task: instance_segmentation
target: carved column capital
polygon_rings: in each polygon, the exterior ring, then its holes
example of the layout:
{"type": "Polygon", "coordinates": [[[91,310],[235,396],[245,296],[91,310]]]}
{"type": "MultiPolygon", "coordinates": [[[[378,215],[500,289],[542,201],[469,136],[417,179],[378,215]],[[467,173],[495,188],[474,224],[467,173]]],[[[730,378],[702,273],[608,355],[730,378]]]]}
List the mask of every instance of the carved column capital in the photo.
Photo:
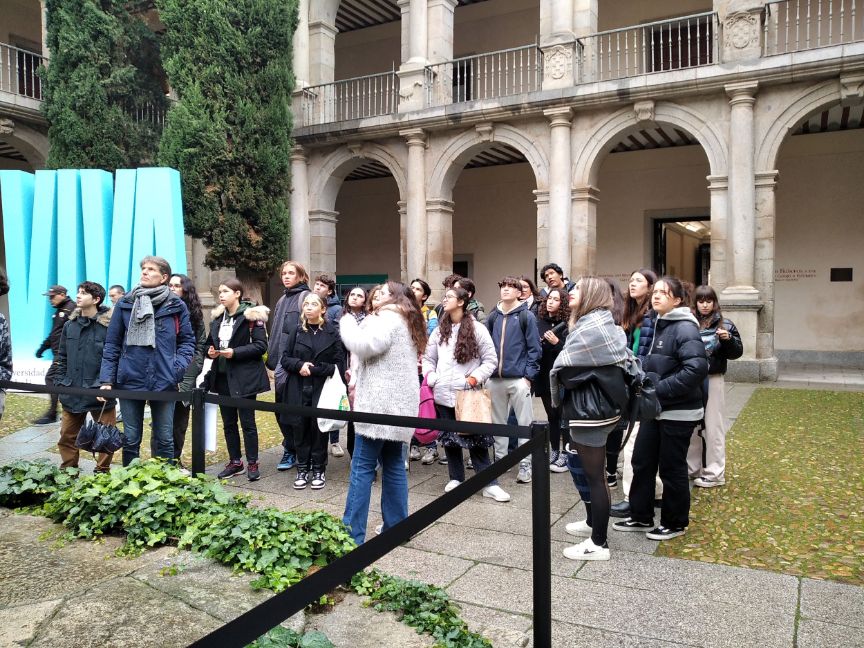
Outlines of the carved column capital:
{"type": "Polygon", "coordinates": [[[409,147],[420,146],[426,147],[426,134],[424,130],[419,128],[414,129],[410,129],[399,131],[399,135],[405,138],[406,142],[409,147]]]}
{"type": "Polygon", "coordinates": [[[644,122],[651,122],[655,121],[655,102],[652,100],[646,100],[642,101],[634,102],[633,110],[635,114],[637,122],[641,123],[644,122]]]}
{"type": "Polygon", "coordinates": [[[6,118],[2,118],[0,121],[0,135],[13,135],[15,128],[15,123],[10,119],[6,118]]]}
{"type": "Polygon", "coordinates": [[[755,102],[755,96],[758,90],[759,81],[749,81],[739,83],[727,84],[724,88],[727,94],[730,98],[730,105],[734,106],[739,105],[748,105],[752,106],[755,102]]]}
{"type": "Polygon", "coordinates": [[[546,116],[553,128],[559,126],[565,126],[569,127],[571,124],[573,113],[572,109],[568,107],[559,107],[557,108],[548,109],[543,111],[544,116],[546,116]]]}

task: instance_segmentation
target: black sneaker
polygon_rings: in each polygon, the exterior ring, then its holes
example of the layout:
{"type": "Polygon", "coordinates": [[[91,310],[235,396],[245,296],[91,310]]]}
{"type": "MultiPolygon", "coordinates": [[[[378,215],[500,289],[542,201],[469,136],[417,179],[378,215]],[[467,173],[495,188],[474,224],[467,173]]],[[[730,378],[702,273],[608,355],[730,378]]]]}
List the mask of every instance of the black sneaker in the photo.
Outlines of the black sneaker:
{"type": "Polygon", "coordinates": [[[640,522],[628,518],[625,520],[613,523],[613,529],[617,531],[626,532],[645,532],[653,530],[653,523],[640,522]]]}
{"type": "Polygon", "coordinates": [[[293,484],[294,489],[299,490],[305,489],[308,483],[309,479],[308,472],[304,471],[299,471],[298,475],[293,484]]]}
{"type": "Polygon", "coordinates": [[[311,489],[316,490],[323,489],[326,483],[325,476],[323,471],[317,471],[313,473],[311,483],[311,489]]]}
{"type": "Polygon", "coordinates": [[[57,422],[57,416],[58,415],[54,414],[47,413],[31,422],[35,425],[41,425],[52,424],[57,422]]]}
{"type": "Polygon", "coordinates": [[[618,483],[617,477],[617,473],[607,473],[607,483],[610,488],[616,487],[618,483]]]}
{"type": "Polygon", "coordinates": [[[218,478],[223,479],[229,478],[238,475],[243,474],[245,471],[244,463],[240,460],[231,460],[226,464],[224,469],[218,474],[218,478]]]}
{"type": "Polygon", "coordinates": [[[251,462],[251,460],[248,464],[247,476],[249,481],[256,481],[260,479],[260,475],[259,466],[258,462],[251,462]]]}
{"type": "Polygon", "coordinates": [[[659,526],[646,533],[646,537],[651,540],[662,541],[667,540],[681,536],[686,533],[686,528],[668,528],[661,526],[659,526]]]}

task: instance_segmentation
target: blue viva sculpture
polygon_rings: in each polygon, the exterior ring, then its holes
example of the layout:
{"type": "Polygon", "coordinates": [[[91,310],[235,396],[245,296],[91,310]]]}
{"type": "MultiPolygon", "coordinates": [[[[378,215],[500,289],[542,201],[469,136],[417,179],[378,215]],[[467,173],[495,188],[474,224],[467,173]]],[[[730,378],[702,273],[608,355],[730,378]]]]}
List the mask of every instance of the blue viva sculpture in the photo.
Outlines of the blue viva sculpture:
{"type": "Polygon", "coordinates": [[[186,258],[179,172],[169,168],[142,168],[135,170],[118,170],[114,179],[109,172],[94,169],[80,170],[0,171],[0,203],[2,207],[6,262],[11,289],[9,295],[10,322],[17,379],[21,360],[30,359],[48,331],[53,310],[43,293],[53,284],[65,285],[74,301],[77,284],[85,280],[95,281],[107,288],[116,283],[128,289],[138,283],[140,259],[148,254],[166,257],[175,272],[186,273],[186,258]]]}

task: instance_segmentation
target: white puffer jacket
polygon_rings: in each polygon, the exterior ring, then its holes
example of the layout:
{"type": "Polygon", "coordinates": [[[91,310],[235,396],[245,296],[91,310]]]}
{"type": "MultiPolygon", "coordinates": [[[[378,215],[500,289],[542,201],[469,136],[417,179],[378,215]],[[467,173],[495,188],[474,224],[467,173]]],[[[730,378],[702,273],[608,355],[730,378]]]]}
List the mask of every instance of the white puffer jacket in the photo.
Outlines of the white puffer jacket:
{"type": "Polygon", "coordinates": [[[466,377],[471,375],[482,385],[491,376],[497,365],[497,356],[492,339],[485,325],[478,322],[471,317],[470,322],[466,320],[452,326],[449,338],[445,341],[441,340],[440,326],[431,334],[422,363],[422,371],[433,390],[435,403],[449,407],[456,407],[456,392],[466,388],[466,377]],[[473,325],[481,357],[462,364],[457,363],[455,356],[456,339],[461,326],[468,324],[473,325]]]}
{"type": "MultiPolygon", "coordinates": [[[[361,412],[409,416],[416,416],[419,408],[419,384],[417,376],[417,365],[418,351],[413,341],[406,321],[394,307],[385,306],[375,314],[369,315],[359,325],[353,316],[347,315],[340,320],[340,334],[346,347],[359,362],[353,410],[361,412]]],[[[363,423],[355,423],[356,432],[368,438],[405,442],[410,442],[414,429],[363,423]]]]}

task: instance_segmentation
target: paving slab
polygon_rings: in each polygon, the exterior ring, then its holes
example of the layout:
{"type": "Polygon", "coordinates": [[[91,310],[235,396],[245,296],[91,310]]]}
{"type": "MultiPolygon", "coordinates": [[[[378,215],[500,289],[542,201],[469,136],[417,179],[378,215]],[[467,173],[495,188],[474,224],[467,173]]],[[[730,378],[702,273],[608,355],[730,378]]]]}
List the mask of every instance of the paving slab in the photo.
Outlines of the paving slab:
{"type": "MultiPolygon", "coordinates": [[[[441,518],[439,521],[463,527],[469,533],[474,529],[483,529],[527,536],[532,536],[532,512],[510,506],[509,503],[499,503],[489,498],[480,497],[471,498],[441,518]]],[[[558,513],[550,513],[550,524],[557,522],[562,516],[558,513]]]]}
{"type": "Polygon", "coordinates": [[[417,580],[441,587],[447,586],[473,566],[472,561],[445,555],[423,551],[405,546],[399,546],[372,565],[389,574],[412,580],[417,580]]]}
{"type": "Polygon", "coordinates": [[[520,615],[469,604],[462,603],[457,605],[461,611],[461,615],[472,631],[477,632],[489,639],[495,648],[524,648],[531,644],[531,638],[532,618],[527,615],[520,615]]]}
{"type": "Polygon", "coordinates": [[[0,646],[23,646],[33,639],[40,626],[53,615],[58,606],[62,603],[62,598],[0,609],[0,646]]]}
{"type": "Polygon", "coordinates": [[[120,577],[100,583],[79,596],[67,598],[48,623],[42,625],[34,640],[28,645],[33,648],[128,648],[132,646],[159,646],[163,648],[181,647],[221,626],[222,622],[203,611],[131,577],[120,577]]]}
{"type": "Polygon", "coordinates": [[[864,628],[864,588],[835,582],[811,579],[802,579],[800,610],[802,617],[834,624],[839,624],[859,628],[864,628]]]}
{"type": "MultiPolygon", "coordinates": [[[[552,645],[556,648],[708,648],[700,644],[686,644],[678,642],[671,642],[658,639],[631,634],[607,631],[579,625],[569,624],[557,621],[552,621],[552,645]]],[[[533,640],[530,645],[533,646],[533,640]]]]}
{"type": "Polygon", "coordinates": [[[802,619],[799,623],[796,644],[796,648],[864,648],[864,636],[860,628],[843,625],[832,624],[810,619],[802,619]]]}

